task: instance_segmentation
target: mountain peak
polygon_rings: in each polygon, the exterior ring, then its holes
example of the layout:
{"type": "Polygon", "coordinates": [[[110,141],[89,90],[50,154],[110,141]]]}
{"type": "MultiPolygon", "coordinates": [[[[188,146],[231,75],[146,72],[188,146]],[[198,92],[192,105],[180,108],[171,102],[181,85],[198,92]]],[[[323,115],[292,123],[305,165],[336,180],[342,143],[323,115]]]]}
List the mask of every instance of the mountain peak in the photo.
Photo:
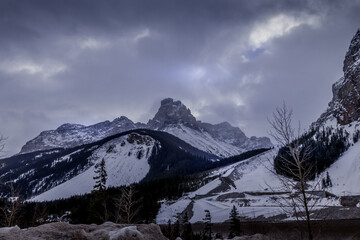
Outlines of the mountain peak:
{"type": "Polygon", "coordinates": [[[196,124],[196,118],[192,115],[190,110],[180,101],[175,101],[171,98],[167,98],[163,100],[162,99],[160,107],[158,111],[155,115],[153,119],[149,120],[148,125],[150,128],[157,129],[161,129],[169,125],[181,124],[194,127],[196,124]]]}
{"type": "Polygon", "coordinates": [[[352,39],[348,50],[345,57],[343,69],[344,73],[346,73],[351,72],[351,71],[354,66],[354,64],[357,65],[359,65],[360,61],[360,29],[358,29],[356,34],[354,35],[352,39]]]}
{"type": "Polygon", "coordinates": [[[67,123],[63,124],[56,129],[58,131],[63,131],[74,130],[84,128],[84,126],[80,124],[74,124],[67,123]]]}
{"type": "Polygon", "coordinates": [[[360,30],[357,30],[356,34],[352,38],[349,48],[345,56],[343,69],[344,75],[332,86],[333,98],[330,102],[328,108],[312,126],[316,128],[323,125],[328,120],[336,119],[336,122],[341,125],[346,125],[355,121],[360,121],[360,30]]]}
{"type": "Polygon", "coordinates": [[[172,98],[166,98],[161,101],[161,106],[166,105],[172,104],[177,105],[182,105],[181,101],[177,100],[179,101],[174,101],[174,99],[172,98]]]}

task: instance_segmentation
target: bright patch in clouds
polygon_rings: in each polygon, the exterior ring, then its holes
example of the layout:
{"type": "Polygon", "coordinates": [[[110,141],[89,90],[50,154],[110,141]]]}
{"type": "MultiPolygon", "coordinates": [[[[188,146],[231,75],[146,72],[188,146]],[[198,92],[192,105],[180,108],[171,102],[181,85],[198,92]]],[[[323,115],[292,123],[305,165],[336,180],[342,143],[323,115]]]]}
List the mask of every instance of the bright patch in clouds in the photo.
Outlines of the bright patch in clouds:
{"type": "Polygon", "coordinates": [[[80,45],[81,49],[88,49],[95,50],[103,48],[108,46],[109,44],[108,42],[99,40],[90,37],[85,39],[81,41],[80,40],[80,45]]]}
{"type": "Polygon", "coordinates": [[[250,46],[254,49],[260,48],[267,42],[275,38],[277,38],[289,33],[295,28],[304,25],[308,25],[314,27],[318,26],[320,22],[319,16],[310,15],[306,15],[299,17],[295,17],[283,14],[278,15],[273,17],[269,19],[265,22],[256,25],[252,32],[250,33],[249,42],[250,46]]]}
{"type": "Polygon", "coordinates": [[[143,30],[137,34],[136,34],[134,38],[133,37],[134,42],[137,42],[142,39],[150,36],[150,30],[146,28],[146,29],[143,30]]]}
{"type": "Polygon", "coordinates": [[[28,60],[13,60],[11,61],[5,61],[1,63],[0,64],[0,70],[8,74],[17,74],[36,75],[40,75],[45,78],[48,78],[53,76],[61,72],[65,71],[66,67],[66,66],[60,63],[56,62],[50,62],[38,63],[28,60]]]}

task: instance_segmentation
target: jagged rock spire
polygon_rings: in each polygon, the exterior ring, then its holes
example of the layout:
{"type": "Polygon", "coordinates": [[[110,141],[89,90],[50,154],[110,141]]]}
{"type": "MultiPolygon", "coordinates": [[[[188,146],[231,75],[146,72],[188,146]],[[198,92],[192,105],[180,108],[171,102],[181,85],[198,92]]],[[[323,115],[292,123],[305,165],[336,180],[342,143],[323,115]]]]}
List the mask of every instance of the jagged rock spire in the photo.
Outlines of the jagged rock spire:
{"type": "Polygon", "coordinates": [[[153,119],[149,120],[148,125],[151,128],[156,129],[160,129],[167,125],[174,124],[181,124],[194,127],[196,124],[196,118],[192,115],[190,110],[183,104],[179,101],[175,101],[171,98],[167,98],[161,101],[161,105],[158,111],[155,115],[153,119]]]}

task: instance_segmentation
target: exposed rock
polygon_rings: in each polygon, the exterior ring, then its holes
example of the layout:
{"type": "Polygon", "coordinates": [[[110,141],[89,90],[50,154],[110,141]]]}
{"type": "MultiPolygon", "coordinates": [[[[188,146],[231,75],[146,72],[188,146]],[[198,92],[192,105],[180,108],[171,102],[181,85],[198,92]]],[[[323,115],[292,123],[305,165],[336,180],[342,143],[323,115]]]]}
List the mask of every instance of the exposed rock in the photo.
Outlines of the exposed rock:
{"type": "Polygon", "coordinates": [[[321,126],[327,121],[335,118],[338,124],[342,125],[346,125],[355,121],[360,121],[360,31],[359,29],[351,41],[350,45],[345,57],[343,69],[344,75],[332,86],[333,98],[329,104],[328,108],[313,125],[314,128],[321,126]]]}
{"type": "Polygon", "coordinates": [[[5,231],[0,231],[0,239],[15,240],[21,239],[34,240],[60,239],[63,240],[79,239],[96,240],[166,240],[167,238],[163,236],[158,225],[152,224],[146,225],[144,224],[131,226],[107,222],[101,225],[86,225],[84,224],[74,225],[66,223],[52,223],[26,229],[12,228],[5,231]]]}
{"type": "Polygon", "coordinates": [[[239,154],[245,151],[261,148],[267,148],[273,146],[269,138],[265,137],[254,137],[249,138],[237,127],[231,126],[228,122],[224,122],[217,124],[212,124],[199,121],[192,115],[190,110],[183,104],[179,101],[175,101],[171,98],[167,98],[162,101],[159,109],[154,118],[149,120],[148,127],[155,130],[166,131],[178,137],[196,147],[202,150],[222,157],[226,157],[239,154]],[[200,135],[201,139],[194,139],[200,135]]]}
{"type": "Polygon", "coordinates": [[[162,130],[167,126],[173,124],[183,124],[190,127],[196,127],[196,118],[192,115],[190,110],[183,104],[179,101],[175,101],[171,98],[167,98],[161,101],[161,105],[158,111],[155,115],[153,119],[149,120],[148,127],[152,129],[162,130]]]}

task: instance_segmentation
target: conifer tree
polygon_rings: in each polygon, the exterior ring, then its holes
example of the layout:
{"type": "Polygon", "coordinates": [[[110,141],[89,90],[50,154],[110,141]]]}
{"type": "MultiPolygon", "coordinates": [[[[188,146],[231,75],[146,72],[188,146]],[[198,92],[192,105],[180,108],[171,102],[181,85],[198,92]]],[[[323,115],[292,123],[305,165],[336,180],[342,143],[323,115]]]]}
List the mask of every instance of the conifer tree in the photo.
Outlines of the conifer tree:
{"type": "Polygon", "coordinates": [[[204,232],[204,239],[209,240],[213,239],[212,238],[212,230],[211,215],[209,210],[205,210],[205,215],[204,219],[203,219],[205,223],[204,232]]]}
{"type": "Polygon", "coordinates": [[[170,219],[169,218],[168,223],[166,230],[166,236],[171,240],[173,239],[172,232],[172,228],[170,219]]]}
{"type": "Polygon", "coordinates": [[[98,162],[95,166],[95,174],[97,175],[92,178],[95,180],[95,184],[93,188],[95,192],[96,191],[102,191],[106,189],[107,175],[106,169],[105,166],[105,162],[104,157],[99,164],[98,162]]]}
{"type": "Polygon", "coordinates": [[[332,184],[332,180],[330,178],[328,170],[326,176],[326,181],[327,187],[332,187],[333,185],[332,184]]]}
{"type": "Polygon", "coordinates": [[[98,162],[95,166],[95,171],[94,171],[96,175],[92,178],[95,180],[95,185],[94,185],[92,193],[93,193],[93,197],[91,201],[90,202],[90,211],[94,217],[102,222],[103,222],[107,221],[109,217],[108,212],[108,196],[105,191],[106,187],[107,178],[107,174],[105,166],[105,162],[104,157],[99,164],[98,162]]]}
{"type": "Polygon", "coordinates": [[[240,236],[240,222],[237,209],[234,204],[233,207],[230,213],[230,223],[229,236],[227,236],[231,239],[235,237],[236,236],[240,236]]]}
{"type": "Polygon", "coordinates": [[[176,240],[177,237],[180,237],[180,224],[178,219],[175,223],[173,231],[173,236],[176,240]]]}
{"type": "Polygon", "coordinates": [[[192,227],[190,222],[189,221],[188,215],[186,211],[183,219],[183,231],[182,236],[181,236],[183,240],[191,240],[192,238],[192,227]]]}

